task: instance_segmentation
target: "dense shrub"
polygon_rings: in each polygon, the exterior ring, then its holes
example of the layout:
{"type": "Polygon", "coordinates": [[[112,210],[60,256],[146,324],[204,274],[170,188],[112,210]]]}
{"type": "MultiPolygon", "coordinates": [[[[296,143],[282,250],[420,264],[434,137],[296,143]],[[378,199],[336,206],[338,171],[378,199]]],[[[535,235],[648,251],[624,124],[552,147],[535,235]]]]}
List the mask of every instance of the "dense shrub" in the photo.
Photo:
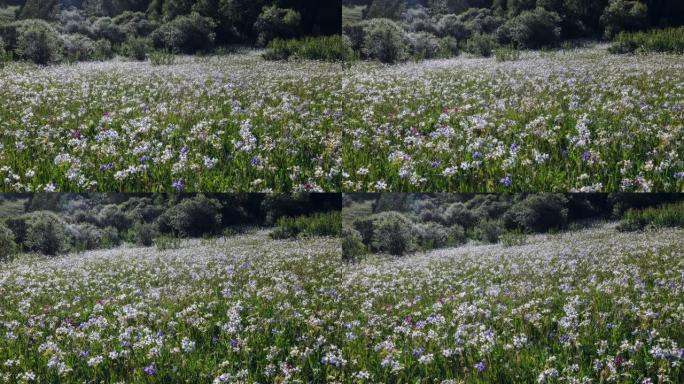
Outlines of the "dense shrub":
{"type": "Polygon", "coordinates": [[[296,36],[301,19],[300,13],[292,9],[280,8],[274,5],[268,7],[264,7],[254,26],[254,30],[258,34],[257,43],[264,47],[276,37],[287,39],[292,38],[296,36]]]}
{"type": "Polygon", "coordinates": [[[623,219],[619,225],[617,230],[624,231],[630,231],[641,230],[647,227],[659,228],[666,227],[684,227],[684,203],[676,203],[674,204],[669,204],[638,210],[635,209],[629,210],[624,214],[623,219]]]}
{"type": "Polygon", "coordinates": [[[493,36],[485,34],[474,34],[471,38],[467,40],[465,51],[476,56],[485,57],[490,57],[496,45],[495,41],[493,36]]]}
{"type": "Polygon", "coordinates": [[[365,35],[364,29],[366,24],[365,22],[361,22],[353,24],[345,25],[343,28],[343,36],[348,40],[351,47],[355,52],[361,52],[363,48],[364,37],[365,35]]]}
{"type": "Polygon", "coordinates": [[[662,52],[684,54],[684,27],[679,28],[673,28],[643,32],[634,32],[630,33],[624,32],[619,33],[615,38],[609,50],[612,53],[620,54],[629,53],[633,53],[637,51],[648,52],[662,52]]]}
{"type": "Polygon", "coordinates": [[[89,37],[79,34],[70,34],[68,35],[62,35],[61,40],[63,52],[63,56],[67,58],[70,61],[87,61],[92,59],[95,55],[95,44],[89,37]]]}
{"type": "Polygon", "coordinates": [[[418,215],[421,222],[433,222],[441,224],[447,223],[447,221],[443,211],[437,208],[433,208],[431,209],[426,207],[419,210],[418,215]]]}
{"type": "Polygon", "coordinates": [[[12,61],[13,57],[12,52],[6,48],[6,46],[4,41],[1,36],[0,39],[0,68],[2,68],[5,64],[11,61],[12,61]]]}
{"type": "Polygon", "coordinates": [[[101,229],[101,247],[106,249],[111,248],[118,246],[122,243],[122,240],[117,229],[113,227],[109,226],[101,229]]]}
{"type": "Polygon", "coordinates": [[[648,11],[647,6],[638,0],[611,0],[601,16],[601,22],[604,27],[604,37],[610,39],[619,32],[624,31],[634,31],[644,27],[647,21],[648,11]]]}
{"type": "Polygon", "coordinates": [[[72,249],[79,251],[97,249],[101,247],[103,242],[103,233],[99,228],[91,224],[83,223],[85,224],[72,224],[67,227],[67,232],[72,244],[72,249]]]}
{"type": "Polygon", "coordinates": [[[0,224],[0,262],[11,260],[18,251],[18,247],[14,240],[15,236],[13,232],[8,228],[4,225],[0,224]]]}
{"type": "Polygon", "coordinates": [[[558,44],[561,36],[560,17],[556,12],[550,12],[542,8],[536,8],[535,10],[525,11],[514,18],[507,21],[504,25],[500,27],[497,33],[497,38],[501,44],[507,44],[512,43],[519,47],[533,49],[549,46],[554,46],[558,44]]]}
{"type": "Polygon", "coordinates": [[[448,58],[458,56],[460,53],[460,48],[458,42],[455,38],[449,36],[443,38],[439,40],[440,51],[439,55],[444,58],[448,58]]]}
{"type": "Polygon", "coordinates": [[[431,249],[444,247],[450,243],[450,234],[448,228],[434,222],[430,222],[428,223],[422,223],[416,224],[414,228],[418,245],[423,249],[427,250],[431,249]]]}
{"type": "Polygon", "coordinates": [[[466,40],[472,35],[472,31],[468,28],[464,22],[462,22],[458,16],[453,14],[449,14],[442,17],[439,22],[437,28],[441,37],[445,37],[449,36],[454,38],[458,40],[466,40]]]}
{"type": "Polygon", "coordinates": [[[41,20],[24,20],[17,25],[17,39],[15,52],[19,58],[43,65],[58,61],[60,57],[59,37],[56,30],[52,26],[46,22],[41,20]]]}
{"type": "Polygon", "coordinates": [[[167,50],[157,50],[153,51],[149,54],[150,64],[154,66],[167,65],[174,65],[176,57],[170,50],[166,49],[167,50]]]}
{"type": "Polygon", "coordinates": [[[363,30],[364,34],[362,46],[362,54],[367,58],[377,60],[384,63],[394,63],[405,60],[407,56],[407,46],[405,40],[404,32],[400,26],[393,21],[388,19],[373,19],[365,22],[363,30]]]}
{"type": "Polygon", "coordinates": [[[126,11],[113,18],[114,23],[119,26],[126,36],[126,38],[143,37],[147,36],[154,30],[156,26],[154,22],[147,19],[146,15],[142,12],[136,12],[126,11]]]}
{"type": "Polygon", "coordinates": [[[107,17],[101,17],[94,21],[92,27],[93,34],[96,39],[105,39],[109,41],[114,44],[118,44],[124,42],[126,38],[126,35],[122,29],[117,25],[114,22],[111,18],[107,17]]]}
{"type": "Polygon", "coordinates": [[[477,226],[478,232],[478,237],[481,241],[493,244],[498,243],[501,235],[502,231],[501,225],[497,222],[493,221],[483,221],[477,226]]]}
{"type": "Polygon", "coordinates": [[[341,241],[342,249],[342,260],[349,262],[357,262],[364,256],[366,252],[366,248],[362,240],[362,238],[359,232],[353,229],[349,228],[345,228],[342,232],[342,237],[341,241]]]}
{"type": "Polygon", "coordinates": [[[266,60],[286,60],[291,58],[327,61],[333,62],[338,61],[351,61],[356,57],[347,36],[335,36],[309,37],[297,40],[293,39],[288,40],[277,38],[273,40],[269,43],[266,51],[263,56],[266,60]]]}
{"type": "Polygon", "coordinates": [[[413,250],[414,244],[413,225],[409,219],[401,213],[388,211],[374,215],[372,246],[377,251],[394,255],[403,255],[413,250]]]}
{"type": "Polygon", "coordinates": [[[506,229],[520,229],[525,231],[538,232],[542,232],[554,229],[560,229],[566,226],[568,217],[567,203],[567,199],[564,195],[558,194],[535,194],[527,197],[523,200],[517,203],[508,211],[502,216],[506,229]]]}
{"type": "Polygon", "coordinates": [[[177,52],[188,53],[194,53],[200,51],[208,51],[213,47],[216,35],[214,34],[215,22],[210,18],[202,16],[197,13],[193,13],[188,15],[179,16],[170,22],[162,25],[150,35],[154,47],[160,49],[170,49],[177,52]]]}
{"type": "Polygon", "coordinates": [[[352,225],[356,231],[358,231],[362,238],[362,242],[368,246],[372,245],[373,233],[374,229],[373,222],[373,217],[368,217],[366,218],[358,219],[354,221],[352,225]]]}
{"type": "Polygon", "coordinates": [[[466,229],[474,227],[477,223],[479,219],[472,210],[468,209],[463,203],[458,202],[452,204],[447,208],[445,213],[446,223],[450,226],[456,224],[461,226],[466,229]]]}
{"type": "Polygon", "coordinates": [[[280,217],[277,222],[276,227],[271,234],[272,237],[277,239],[290,238],[296,238],[302,236],[337,236],[341,235],[341,218],[339,212],[328,212],[311,215],[292,217],[280,217]]]}
{"type": "Polygon", "coordinates": [[[159,230],[157,225],[152,223],[138,223],[131,228],[131,238],[133,242],[137,245],[148,247],[152,246],[154,244],[154,240],[160,235],[159,230]]]}
{"type": "Polygon", "coordinates": [[[449,240],[450,244],[455,245],[465,244],[468,240],[465,229],[459,224],[454,224],[449,229],[449,240]]]}
{"type": "Polygon", "coordinates": [[[220,233],[221,227],[221,205],[218,200],[209,198],[203,195],[198,195],[191,198],[186,198],[170,207],[160,216],[160,230],[164,233],[173,232],[181,236],[194,237],[200,237],[206,234],[215,234],[220,233]]]}
{"type": "Polygon", "coordinates": [[[113,58],[114,54],[112,47],[111,42],[105,39],[101,39],[94,42],[94,48],[93,59],[102,61],[107,60],[113,58]]]}
{"type": "Polygon", "coordinates": [[[135,60],[142,61],[146,60],[147,56],[147,52],[149,49],[149,41],[145,38],[132,38],[127,40],[123,47],[124,55],[130,58],[135,60]]]}
{"type": "Polygon", "coordinates": [[[68,242],[66,230],[66,223],[58,216],[52,212],[44,211],[35,211],[13,218],[7,219],[7,226],[15,235],[16,242],[20,244],[24,250],[49,255],[55,255],[66,250],[68,242]]]}
{"type": "Polygon", "coordinates": [[[110,226],[115,228],[119,231],[124,233],[133,225],[133,221],[128,214],[115,204],[110,204],[103,207],[98,214],[99,219],[98,220],[101,226],[110,226]]]}
{"type": "Polygon", "coordinates": [[[58,16],[60,31],[69,34],[80,34],[89,36],[93,35],[92,26],[85,13],[81,10],[73,8],[62,10],[58,16]]]}
{"type": "Polygon", "coordinates": [[[440,40],[432,34],[427,32],[420,32],[416,33],[412,33],[407,35],[411,51],[413,57],[420,60],[438,57],[440,53],[440,40]]]}
{"type": "Polygon", "coordinates": [[[493,33],[503,24],[504,20],[500,17],[495,15],[491,9],[481,8],[469,8],[468,10],[458,15],[460,20],[464,23],[467,29],[473,33],[489,34],[493,33]]]}

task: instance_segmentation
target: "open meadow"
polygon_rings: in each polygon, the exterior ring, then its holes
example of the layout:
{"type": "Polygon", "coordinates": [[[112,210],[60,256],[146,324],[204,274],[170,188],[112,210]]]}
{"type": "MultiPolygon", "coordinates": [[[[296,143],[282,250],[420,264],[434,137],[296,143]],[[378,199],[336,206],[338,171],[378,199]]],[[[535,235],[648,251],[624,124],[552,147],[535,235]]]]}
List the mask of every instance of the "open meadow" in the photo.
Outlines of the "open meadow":
{"type": "Polygon", "coordinates": [[[468,191],[481,192],[514,191],[538,192],[543,191],[684,191],[684,63],[680,56],[666,54],[610,55],[603,44],[592,48],[551,51],[526,51],[504,59],[463,57],[388,66],[366,62],[353,65],[342,81],[344,103],[342,164],[344,170],[342,189],[346,191],[468,191]]]}
{"type": "Polygon", "coordinates": [[[122,248],[47,259],[23,258],[2,266],[0,273],[0,381],[5,382],[71,382],[77,379],[104,382],[169,382],[262,383],[266,382],[347,383],[475,383],[514,382],[518,383],[679,382],[684,376],[681,365],[684,352],[682,305],[684,294],[683,230],[666,229],[656,232],[618,233],[611,224],[595,228],[562,234],[529,236],[526,245],[514,246],[472,244],[402,257],[373,256],[356,264],[345,264],[340,257],[339,239],[318,238],[282,241],[271,240],[265,231],[222,239],[185,241],[180,249],[159,251],[154,248],[122,248]]]}
{"type": "Polygon", "coordinates": [[[256,50],[238,54],[177,57],[172,65],[153,65],[149,62],[107,61],[38,67],[21,63],[10,63],[0,69],[0,191],[133,191],[137,192],[172,191],[337,191],[340,181],[340,161],[342,104],[339,92],[342,76],[339,64],[305,61],[276,63],[263,60],[256,50]]]}
{"type": "Polygon", "coordinates": [[[336,323],[334,284],[339,281],[340,243],[330,238],[293,241],[273,241],[265,230],[254,233],[221,239],[185,241],[179,249],[159,251],[155,248],[123,248],[74,254],[57,258],[23,258],[9,264],[0,264],[0,293],[3,299],[0,309],[0,382],[77,382],[83,380],[98,382],[267,382],[276,377],[315,377],[321,373],[319,360],[329,346],[326,340],[336,323]]]}

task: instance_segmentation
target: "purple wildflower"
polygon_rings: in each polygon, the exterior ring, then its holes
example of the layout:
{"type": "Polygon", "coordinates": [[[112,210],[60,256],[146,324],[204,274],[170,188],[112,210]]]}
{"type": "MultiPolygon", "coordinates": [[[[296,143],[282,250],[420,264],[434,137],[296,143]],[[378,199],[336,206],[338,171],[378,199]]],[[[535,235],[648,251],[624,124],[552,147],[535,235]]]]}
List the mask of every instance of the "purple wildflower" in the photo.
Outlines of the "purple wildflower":
{"type": "Polygon", "coordinates": [[[150,376],[155,376],[157,373],[157,371],[154,365],[155,364],[152,364],[148,366],[144,368],[143,367],[143,371],[150,376]]]}
{"type": "Polygon", "coordinates": [[[581,156],[583,161],[587,161],[591,159],[592,155],[589,151],[585,151],[581,156]]]}
{"type": "Polygon", "coordinates": [[[146,155],[144,155],[140,158],[140,162],[143,163],[147,162],[149,159],[150,158],[146,155]]]}
{"type": "Polygon", "coordinates": [[[679,181],[684,180],[684,171],[680,172],[678,172],[674,174],[674,178],[679,181]]]}
{"type": "Polygon", "coordinates": [[[512,186],[512,178],[511,174],[507,174],[505,177],[500,180],[500,182],[504,187],[508,188],[512,186]]]}
{"type": "Polygon", "coordinates": [[[100,171],[103,172],[110,170],[113,168],[113,164],[111,163],[107,163],[105,164],[101,164],[99,168],[100,171]]]}
{"type": "Polygon", "coordinates": [[[480,361],[480,362],[474,365],[474,368],[478,370],[479,373],[481,373],[485,371],[486,367],[485,363],[482,361],[480,361]]]}
{"type": "Polygon", "coordinates": [[[183,178],[179,178],[179,180],[172,183],[172,188],[176,189],[179,193],[180,192],[184,189],[183,178]]]}

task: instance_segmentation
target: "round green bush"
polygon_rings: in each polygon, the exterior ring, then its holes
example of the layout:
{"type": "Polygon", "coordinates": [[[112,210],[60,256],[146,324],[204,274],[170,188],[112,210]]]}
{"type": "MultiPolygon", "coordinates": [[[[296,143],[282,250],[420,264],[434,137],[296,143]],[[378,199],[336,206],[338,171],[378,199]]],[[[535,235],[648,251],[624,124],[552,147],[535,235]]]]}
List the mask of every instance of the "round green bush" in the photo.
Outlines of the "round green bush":
{"type": "Polygon", "coordinates": [[[295,37],[301,21],[301,17],[300,13],[292,9],[280,8],[274,5],[268,7],[264,7],[254,26],[254,30],[258,34],[257,43],[261,46],[266,46],[274,37],[287,38],[291,38],[295,37]]]}
{"type": "Polygon", "coordinates": [[[18,247],[15,241],[15,235],[10,229],[5,226],[0,224],[0,262],[4,261],[11,260],[14,255],[18,252],[18,247]]]}
{"type": "Polygon", "coordinates": [[[46,255],[56,255],[66,250],[68,243],[68,236],[66,230],[66,223],[58,216],[52,212],[44,211],[36,211],[8,220],[7,224],[14,234],[16,239],[23,247],[26,251],[40,253],[46,255]]]}
{"type": "Polygon", "coordinates": [[[157,225],[152,223],[139,223],[135,225],[130,230],[132,233],[131,239],[136,243],[134,244],[147,247],[154,245],[154,241],[160,234],[159,230],[157,225]]]}
{"type": "Polygon", "coordinates": [[[97,227],[91,224],[75,224],[67,226],[68,234],[72,244],[72,248],[79,251],[97,249],[101,247],[103,236],[102,231],[97,227]]]}
{"type": "Polygon", "coordinates": [[[408,50],[403,29],[394,21],[387,19],[372,19],[364,22],[364,36],[362,46],[362,53],[364,57],[371,59],[377,60],[383,63],[395,63],[406,59],[408,50]]]}
{"type": "Polygon", "coordinates": [[[467,40],[465,51],[476,56],[485,57],[489,57],[491,56],[496,45],[495,39],[492,35],[484,34],[475,34],[467,40]]]}
{"type": "Polygon", "coordinates": [[[29,19],[17,23],[17,40],[15,52],[19,58],[30,61],[36,64],[43,65],[59,61],[60,57],[60,52],[59,37],[57,31],[49,24],[42,20],[36,20],[29,19]]]}
{"type": "Polygon", "coordinates": [[[429,250],[430,249],[441,248],[449,244],[450,241],[449,236],[449,229],[435,222],[429,222],[427,223],[422,223],[416,224],[414,228],[417,235],[417,244],[423,249],[429,250]]]}
{"type": "Polygon", "coordinates": [[[466,40],[471,36],[472,32],[460,19],[457,15],[450,14],[442,17],[438,24],[438,30],[441,37],[452,37],[458,40],[466,40]]]}
{"type": "Polygon", "coordinates": [[[449,227],[449,241],[450,245],[458,245],[465,244],[468,240],[464,229],[461,225],[456,224],[449,227]]]}
{"type": "Polygon", "coordinates": [[[506,45],[511,43],[520,48],[537,49],[542,47],[555,46],[560,42],[561,32],[561,21],[560,16],[555,12],[551,12],[541,7],[534,10],[528,10],[509,20],[497,31],[497,38],[500,44],[506,45]]]}
{"type": "Polygon", "coordinates": [[[393,255],[403,255],[413,250],[414,243],[413,224],[407,217],[397,212],[389,211],[380,213],[374,216],[373,227],[373,238],[372,243],[375,250],[393,255]]]}
{"type": "Polygon", "coordinates": [[[214,30],[216,25],[212,18],[202,16],[197,13],[193,13],[188,15],[179,16],[170,22],[162,25],[150,35],[153,46],[158,49],[169,49],[175,52],[190,53],[194,53],[200,51],[208,51],[213,47],[216,36],[214,30]]]}
{"type": "Polygon", "coordinates": [[[451,226],[452,225],[457,224],[461,226],[466,229],[474,227],[478,222],[478,218],[475,213],[466,207],[463,203],[458,202],[450,205],[446,210],[445,214],[446,224],[451,226]]]}
{"type": "Polygon", "coordinates": [[[126,41],[123,47],[124,54],[128,57],[135,60],[142,61],[146,60],[149,47],[149,43],[148,39],[144,38],[131,38],[126,41]]]}
{"type": "Polygon", "coordinates": [[[478,226],[479,238],[480,240],[488,243],[495,244],[499,242],[502,231],[501,225],[499,223],[492,221],[483,221],[478,226]]]}
{"type": "Polygon", "coordinates": [[[411,52],[414,57],[418,59],[429,59],[437,57],[440,53],[440,40],[432,34],[427,32],[420,32],[416,33],[412,33],[408,34],[408,40],[410,44],[411,52]]]}
{"type": "Polygon", "coordinates": [[[342,232],[342,260],[349,262],[357,262],[364,256],[366,252],[366,248],[362,241],[362,238],[359,232],[353,229],[349,228],[344,228],[342,232]]]}
{"type": "Polygon", "coordinates": [[[534,194],[527,197],[513,206],[503,216],[503,220],[504,224],[507,229],[518,229],[529,232],[545,232],[554,229],[560,229],[566,226],[568,221],[567,197],[561,194],[534,194]]]}
{"type": "Polygon", "coordinates": [[[61,41],[63,56],[72,61],[87,61],[92,60],[95,54],[95,42],[86,36],[78,34],[61,35],[61,41]]]}
{"type": "Polygon", "coordinates": [[[191,198],[185,198],[180,202],[170,207],[160,216],[159,227],[162,233],[166,233],[173,232],[181,236],[194,237],[200,237],[206,234],[215,234],[220,233],[222,226],[221,204],[218,200],[209,198],[203,195],[198,195],[191,198]]]}

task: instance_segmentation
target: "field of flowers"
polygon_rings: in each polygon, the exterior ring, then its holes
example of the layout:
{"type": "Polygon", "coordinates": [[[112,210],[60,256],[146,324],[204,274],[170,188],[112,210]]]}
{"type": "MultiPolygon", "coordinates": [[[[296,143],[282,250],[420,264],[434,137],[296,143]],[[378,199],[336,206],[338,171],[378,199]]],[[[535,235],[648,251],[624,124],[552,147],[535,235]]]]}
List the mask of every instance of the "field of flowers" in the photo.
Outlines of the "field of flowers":
{"type": "Polygon", "coordinates": [[[684,341],[683,314],[684,286],[683,229],[621,235],[609,226],[574,233],[532,236],[524,246],[472,245],[395,259],[375,256],[355,266],[342,263],[337,239],[274,241],[262,232],[219,240],[201,240],[185,243],[181,249],[160,252],[152,248],[119,249],[2,265],[0,277],[0,382],[186,382],[245,383],[267,382],[346,383],[481,383],[504,382],[575,383],[622,382],[654,383],[681,382],[684,377],[684,341]]]}
{"type": "Polygon", "coordinates": [[[354,64],[343,80],[344,111],[343,166],[343,190],[348,191],[550,191],[684,191],[684,62],[680,56],[659,54],[628,56],[607,54],[604,45],[595,48],[553,52],[525,52],[518,61],[498,62],[494,59],[458,58],[392,66],[364,63],[354,64]]]}
{"type": "Polygon", "coordinates": [[[153,66],[148,62],[125,62],[83,63],[40,68],[13,63],[0,70],[0,190],[5,191],[213,191],[337,191],[340,182],[341,110],[340,94],[341,72],[338,65],[313,62],[279,63],[263,61],[255,51],[227,56],[178,58],[175,65],[153,66]]]}
{"type": "Polygon", "coordinates": [[[264,231],[253,234],[215,240],[195,240],[184,243],[180,249],[159,252],[154,248],[134,248],[90,252],[53,259],[22,260],[0,267],[0,382],[13,383],[25,381],[56,382],[187,382],[191,383],[251,381],[258,377],[264,383],[275,377],[313,375],[310,367],[322,367],[318,361],[326,346],[331,326],[337,324],[333,285],[341,280],[339,272],[333,271],[333,260],[340,261],[339,241],[331,239],[273,241],[264,231]],[[311,361],[299,359],[311,353],[311,361]]]}

